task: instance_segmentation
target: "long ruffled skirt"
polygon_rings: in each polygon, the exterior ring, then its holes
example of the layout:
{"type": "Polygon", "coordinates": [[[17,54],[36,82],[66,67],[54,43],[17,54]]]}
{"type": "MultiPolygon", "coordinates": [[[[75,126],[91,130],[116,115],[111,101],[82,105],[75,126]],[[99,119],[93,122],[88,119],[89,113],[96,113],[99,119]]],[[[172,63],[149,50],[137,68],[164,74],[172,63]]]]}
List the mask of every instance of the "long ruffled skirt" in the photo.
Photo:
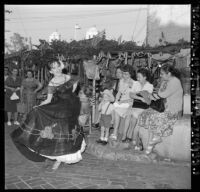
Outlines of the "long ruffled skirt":
{"type": "Polygon", "coordinates": [[[56,104],[50,104],[35,108],[28,114],[26,119],[23,124],[11,133],[11,137],[15,145],[20,152],[29,160],[38,162],[45,161],[47,158],[67,163],[76,163],[82,159],[81,153],[85,150],[86,145],[82,128],[78,126],[78,117],[76,121],[76,115],[74,115],[72,111],[66,109],[66,103],[60,103],[59,106],[56,102],[56,104]]]}

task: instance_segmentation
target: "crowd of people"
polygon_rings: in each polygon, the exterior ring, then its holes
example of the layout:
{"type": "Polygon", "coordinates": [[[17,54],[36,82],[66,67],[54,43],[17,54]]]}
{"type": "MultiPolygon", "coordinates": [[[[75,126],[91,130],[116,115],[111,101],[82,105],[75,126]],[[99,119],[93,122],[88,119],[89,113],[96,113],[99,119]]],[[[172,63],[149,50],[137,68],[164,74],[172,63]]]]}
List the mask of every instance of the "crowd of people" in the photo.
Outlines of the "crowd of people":
{"type": "Polygon", "coordinates": [[[99,110],[101,113],[102,119],[105,119],[105,114],[110,115],[109,119],[110,124],[102,121],[99,122],[101,129],[100,139],[95,142],[105,145],[107,144],[109,128],[113,127],[113,132],[110,136],[110,139],[122,142],[131,142],[136,150],[143,150],[139,142],[139,138],[138,134],[141,127],[148,129],[149,135],[147,148],[145,150],[145,154],[150,154],[157,143],[162,142],[162,137],[167,137],[173,133],[173,126],[182,112],[183,102],[183,90],[180,79],[180,74],[176,68],[169,64],[164,64],[161,68],[160,76],[161,78],[161,82],[160,87],[154,87],[151,83],[152,78],[149,70],[145,68],[139,69],[134,78],[133,68],[129,64],[117,69],[118,79],[117,93],[113,100],[113,95],[116,91],[116,86],[109,88],[105,88],[103,92],[103,100],[105,107],[99,110]],[[121,134],[118,127],[122,126],[122,132],[121,134]],[[105,136],[104,135],[104,130],[107,129],[105,136]],[[123,120],[122,124],[119,123],[123,120]]]}
{"type": "MultiPolygon", "coordinates": [[[[8,68],[5,68],[5,110],[7,113],[7,125],[11,127],[11,116],[14,112],[14,124],[18,126],[11,134],[12,140],[19,151],[28,159],[34,161],[46,162],[45,167],[49,162],[56,161],[51,168],[55,171],[62,162],[67,164],[79,162],[82,158],[81,154],[85,149],[86,145],[83,128],[90,111],[90,102],[89,104],[90,91],[84,86],[80,85],[78,81],[75,82],[70,75],[62,72],[64,66],[61,60],[57,59],[50,63],[50,72],[53,76],[48,85],[47,99],[43,101],[36,107],[36,100],[37,92],[42,89],[41,83],[33,77],[33,73],[30,69],[26,73],[26,77],[22,80],[18,75],[18,69],[12,68],[10,76],[8,73],[8,68]],[[21,123],[18,122],[18,115],[17,104],[21,102],[25,104],[25,120],[21,123]]],[[[173,126],[177,120],[182,110],[183,100],[183,91],[178,71],[171,64],[164,64],[161,68],[160,77],[161,75],[161,86],[156,90],[151,81],[151,75],[148,69],[142,68],[135,72],[132,66],[126,65],[117,68],[116,73],[117,81],[107,81],[102,88],[98,106],[99,114],[98,122],[100,126],[100,135],[96,143],[104,145],[108,144],[109,140],[117,140],[121,142],[131,142],[134,146],[135,150],[142,150],[139,144],[139,132],[141,127],[149,130],[148,147],[144,150],[147,155],[151,153],[156,144],[162,142],[162,137],[170,136],[173,132],[173,126]],[[121,136],[119,130],[119,126],[123,126],[121,136]],[[158,109],[151,104],[159,104],[158,109]],[[160,112],[161,104],[165,107],[160,112]],[[111,128],[113,128],[112,134],[109,133],[111,128]],[[123,119],[123,125],[120,124],[123,119]]]]}

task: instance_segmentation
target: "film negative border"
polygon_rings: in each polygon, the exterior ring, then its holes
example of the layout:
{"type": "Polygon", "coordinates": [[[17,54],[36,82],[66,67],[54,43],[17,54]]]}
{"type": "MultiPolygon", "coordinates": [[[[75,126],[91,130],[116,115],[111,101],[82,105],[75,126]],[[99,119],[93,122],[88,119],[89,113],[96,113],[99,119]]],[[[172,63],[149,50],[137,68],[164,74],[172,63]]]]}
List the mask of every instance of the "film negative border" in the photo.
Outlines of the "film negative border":
{"type": "Polygon", "coordinates": [[[200,171],[199,166],[200,162],[200,132],[199,128],[200,128],[199,124],[200,120],[200,90],[199,85],[200,79],[199,81],[200,66],[199,62],[200,62],[198,53],[200,53],[199,48],[199,41],[200,17],[200,8],[199,4],[192,4],[191,7],[191,12],[192,10],[191,17],[192,15],[191,22],[191,26],[192,30],[191,37],[191,111],[192,109],[191,125],[192,129],[191,134],[191,154],[192,158],[191,159],[191,163],[192,175],[195,176],[200,175],[200,171]]]}

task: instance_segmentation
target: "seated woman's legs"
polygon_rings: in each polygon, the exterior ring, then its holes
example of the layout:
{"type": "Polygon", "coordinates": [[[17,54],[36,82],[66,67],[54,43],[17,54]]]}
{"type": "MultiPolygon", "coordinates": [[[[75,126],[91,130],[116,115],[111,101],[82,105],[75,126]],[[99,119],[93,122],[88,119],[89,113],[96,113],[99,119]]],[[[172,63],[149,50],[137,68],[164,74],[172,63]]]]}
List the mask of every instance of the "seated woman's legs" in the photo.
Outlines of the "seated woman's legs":
{"type": "Polygon", "coordinates": [[[127,115],[125,118],[124,129],[123,130],[122,141],[126,139],[127,135],[128,127],[129,129],[131,119],[131,115],[127,115]]]}
{"type": "Polygon", "coordinates": [[[132,128],[131,128],[129,133],[129,137],[133,139],[133,143],[137,144],[138,140],[139,126],[135,126],[137,125],[137,117],[136,119],[133,115],[131,120],[132,122],[132,128]]]}
{"type": "Polygon", "coordinates": [[[145,152],[146,154],[150,154],[155,146],[157,144],[161,142],[162,140],[160,136],[152,132],[150,132],[149,135],[149,140],[147,148],[145,152]]]}
{"type": "Polygon", "coordinates": [[[130,126],[128,131],[127,138],[132,139],[133,139],[133,144],[137,144],[138,140],[139,127],[137,126],[136,126],[138,121],[139,115],[142,113],[143,109],[137,108],[133,108],[132,113],[132,117],[130,123],[131,121],[131,126],[130,126]]]}

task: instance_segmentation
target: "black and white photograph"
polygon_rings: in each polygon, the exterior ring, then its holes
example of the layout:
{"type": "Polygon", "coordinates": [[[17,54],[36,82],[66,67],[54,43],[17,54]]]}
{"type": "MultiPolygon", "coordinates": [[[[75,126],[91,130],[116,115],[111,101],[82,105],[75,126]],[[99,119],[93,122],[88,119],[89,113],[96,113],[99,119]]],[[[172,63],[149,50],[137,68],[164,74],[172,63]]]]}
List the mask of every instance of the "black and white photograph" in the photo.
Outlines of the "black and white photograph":
{"type": "Polygon", "coordinates": [[[192,189],[192,175],[195,175],[196,168],[192,168],[192,164],[200,162],[192,159],[193,155],[191,145],[198,144],[191,139],[194,134],[191,122],[193,112],[191,103],[195,104],[195,115],[199,117],[200,99],[199,72],[192,71],[194,51],[192,52],[194,40],[191,36],[192,30],[192,4],[60,4],[4,4],[4,147],[5,152],[4,167],[4,189],[155,189],[192,189]],[[194,85],[192,80],[197,80],[194,85]],[[193,103],[193,94],[195,98],[193,103]]]}

